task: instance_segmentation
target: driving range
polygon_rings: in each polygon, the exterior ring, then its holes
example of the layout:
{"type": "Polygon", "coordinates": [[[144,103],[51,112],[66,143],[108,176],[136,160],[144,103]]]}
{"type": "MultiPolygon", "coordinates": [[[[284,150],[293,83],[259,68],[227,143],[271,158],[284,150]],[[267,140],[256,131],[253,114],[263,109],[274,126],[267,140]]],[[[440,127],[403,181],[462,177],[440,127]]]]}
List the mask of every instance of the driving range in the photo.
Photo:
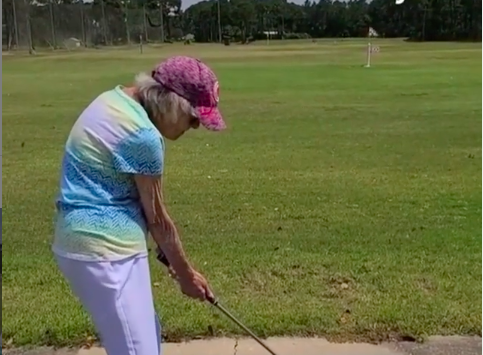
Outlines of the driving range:
{"type": "MultiPolygon", "coordinates": [[[[3,341],[18,345],[80,345],[96,338],[92,324],[57,271],[50,249],[61,156],[69,130],[84,107],[98,94],[118,84],[129,84],[137,72],[149,69],[161,59],[178,53],[199,57],[213,67],[220,79],[221,108],[230,128],[218,135],[200,129],[167,146],[165,179],[169,210],[179,227],[187,254],[211,282],[220,300],[260,336],[291,335],[320,335],[336,340],[382,340],[407,337],[419,339],[429,335],[481,335],[481,145],[481,43],[411,43],[400,40],[375,39],[380,51],[372,56],[371,68],[365,68],[367,40],[339,40],[291,41],[225,46],[208,44],[147,46],[140,55],[139,48],[41,52],[34,56],[18,54],[3,57],[3,201],[2,320],[3,341]]],[[[185,299],[152,255],[152,274],[157,308],[161,316],[166,340],[244,334],[239,328],[210,307],[185,299]]]]}

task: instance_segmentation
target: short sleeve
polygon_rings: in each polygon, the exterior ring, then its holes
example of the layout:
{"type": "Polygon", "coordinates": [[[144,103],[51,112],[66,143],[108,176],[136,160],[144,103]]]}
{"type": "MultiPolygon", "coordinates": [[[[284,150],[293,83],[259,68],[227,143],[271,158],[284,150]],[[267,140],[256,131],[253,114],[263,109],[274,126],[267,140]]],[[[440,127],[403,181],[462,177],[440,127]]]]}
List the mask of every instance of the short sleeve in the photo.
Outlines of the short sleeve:
{"type": "Polygon", "coordinates": [[[120,141],[113,153],[114,167],[117,172],[142,175],[161,175],[163,171],[164,159],[164,151],[162,139],[159,134],[153,129],[145,128],[132,133],[127,137],[120,141]]]}

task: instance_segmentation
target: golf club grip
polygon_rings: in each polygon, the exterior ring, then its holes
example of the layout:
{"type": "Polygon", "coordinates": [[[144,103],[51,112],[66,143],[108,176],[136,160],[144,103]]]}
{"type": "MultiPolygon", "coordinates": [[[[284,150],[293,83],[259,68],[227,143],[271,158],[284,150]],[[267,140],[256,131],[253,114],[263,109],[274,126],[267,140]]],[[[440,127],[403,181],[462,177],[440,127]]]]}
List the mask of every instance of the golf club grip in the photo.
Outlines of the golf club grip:
{"type": "MultiPolygon", "coordinates": [[[[167,267],[168,269],[170,266],[170,264],[166,256],[159,247],[156,251],[157,253],[157,260],[167,267]]],[[[211,304],[216,306],[218,303],[219,302],[215,299],[217,298],[208,298],[207,301],[211,304]]]]}
{"type": "Polygon", "coordinates": [[[170,264],[167,258],[163,252],[158,248],[157,251],[157,260],[163,264],[167,267],[169,268],[170,266],[170,264]]]}

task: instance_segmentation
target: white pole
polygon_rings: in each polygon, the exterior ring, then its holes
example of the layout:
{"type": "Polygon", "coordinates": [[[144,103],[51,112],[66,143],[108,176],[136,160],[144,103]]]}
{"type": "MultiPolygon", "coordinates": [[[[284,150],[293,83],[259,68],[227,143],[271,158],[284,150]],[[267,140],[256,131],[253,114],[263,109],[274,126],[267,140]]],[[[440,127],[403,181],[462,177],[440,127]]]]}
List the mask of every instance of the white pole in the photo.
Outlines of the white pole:
{"type": "Polygon", "coordinates": [[[371,66],[371,56],[372,48],[371,43],[368,43],[367,48],[367,62],[365,67],[368,68],[371,66]]]}
{"type": "Polygon", "coordinates": [[[140,52],[140,54],[143,54],[143,40],[142,35],[139,35],[140,52]]]}

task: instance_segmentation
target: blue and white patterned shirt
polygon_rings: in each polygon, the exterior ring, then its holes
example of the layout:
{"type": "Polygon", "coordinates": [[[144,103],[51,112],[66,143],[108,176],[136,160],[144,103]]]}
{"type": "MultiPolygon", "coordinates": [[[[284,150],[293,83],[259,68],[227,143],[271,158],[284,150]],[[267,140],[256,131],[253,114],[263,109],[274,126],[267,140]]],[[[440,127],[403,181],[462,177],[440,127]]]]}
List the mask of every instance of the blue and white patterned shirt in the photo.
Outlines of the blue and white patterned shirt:
{"type": "Polygon", "coordinates": [[[80,116],[73,127],[66,143],[61,172],[60,192],[56,201],[57,217],[53,250],[58,255],[75,259],[89,261],[117,260],[139,254],[144,256],[147,252],[146,240],[148,232],[137,189],[134,180],[134,174],[157,176],[163,174],[164,142],[162,136],[149,119],[145,111],[138,103],[123,92],[122,87],[118,86],[114,89],[103,93],[90,104],[80,116]]]}

